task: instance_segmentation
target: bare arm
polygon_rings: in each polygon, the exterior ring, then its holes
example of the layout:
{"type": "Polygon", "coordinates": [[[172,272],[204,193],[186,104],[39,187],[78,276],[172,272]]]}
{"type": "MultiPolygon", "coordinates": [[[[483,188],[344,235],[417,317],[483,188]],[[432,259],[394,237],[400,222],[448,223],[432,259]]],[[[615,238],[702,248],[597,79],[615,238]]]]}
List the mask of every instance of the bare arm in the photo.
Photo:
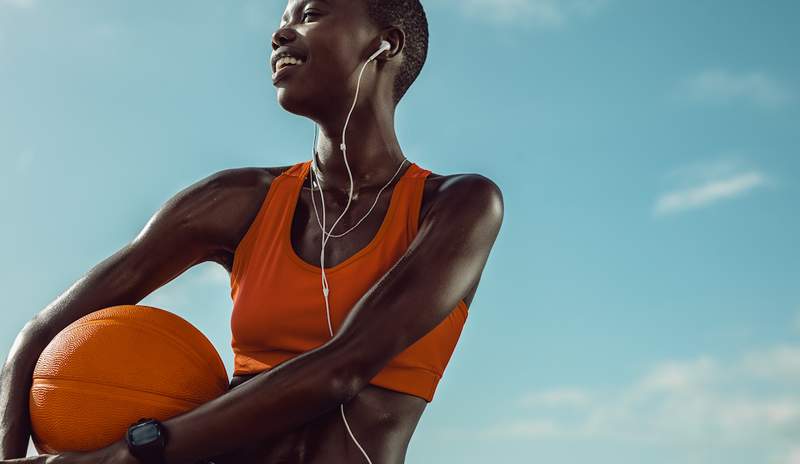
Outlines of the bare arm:
{"type": "Polygon", "coordinates": [[[270,370],[261,373],[224,395],[181,415],[164,422],[168,437],[164,460],[170,464],[184,464],[234,451],[244,445],[279,435],[302,425],[350,400],[395,356],[433,329],[447,317],[460,300],[478,281],[500,228],[503,216],[502,196],[496,185],[481,176],[466,176],[460,180],[449,184],[426,216],[416,237],[400,260],[357,302],[334,337],[319,347],[295,357],[270,370]]]}
{"type": "Polygon", "coordinates": [[[114,305],[136,304],[155,290],[177,277],[189,268],[199,263],[213,259],[220,251],[222,228],[209,221],[223,207],[230,190],[225,188],[232,170],[227,170],[208,177],[179,192],[159,209],[131,242],[95,266],[26,324],[16,338],[0,374],[0,460],[25,456],[31,431],[28,401],[33,371],[41,353],[50,341],[66,326],[89,313],[114,305]]]}

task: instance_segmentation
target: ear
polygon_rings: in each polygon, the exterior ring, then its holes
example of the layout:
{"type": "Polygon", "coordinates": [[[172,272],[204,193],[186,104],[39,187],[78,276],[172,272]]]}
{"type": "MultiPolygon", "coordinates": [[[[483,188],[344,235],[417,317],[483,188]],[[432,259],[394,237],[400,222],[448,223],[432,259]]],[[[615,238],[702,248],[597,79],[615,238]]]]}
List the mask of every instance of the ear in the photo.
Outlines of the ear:
{"type": "Polygon", "coordinates": [[[389,42],[392,47],[388,50],[384,51],[377,59],[386,60],[391,60],[401,53],[404,48],[405,42],[405,34],[403,30],[397,27],[392,27],[383,31],[380,36],[380,40],[385,40],[389,42]]]}

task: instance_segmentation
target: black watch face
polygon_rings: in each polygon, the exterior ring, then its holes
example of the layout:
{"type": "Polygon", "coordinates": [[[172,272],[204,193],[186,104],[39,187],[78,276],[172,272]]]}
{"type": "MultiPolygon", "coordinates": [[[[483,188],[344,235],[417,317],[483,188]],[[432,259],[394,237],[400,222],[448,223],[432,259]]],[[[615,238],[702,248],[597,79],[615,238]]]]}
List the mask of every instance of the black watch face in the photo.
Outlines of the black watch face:
{"type": "Polygon", "coordinates": [[[159,429],[153,424],[145,424],[140,426],[134,427],[131,431],[131,440],[133,445],[141,445],[150,443],[157,440],[159,436],[159,429]]]}

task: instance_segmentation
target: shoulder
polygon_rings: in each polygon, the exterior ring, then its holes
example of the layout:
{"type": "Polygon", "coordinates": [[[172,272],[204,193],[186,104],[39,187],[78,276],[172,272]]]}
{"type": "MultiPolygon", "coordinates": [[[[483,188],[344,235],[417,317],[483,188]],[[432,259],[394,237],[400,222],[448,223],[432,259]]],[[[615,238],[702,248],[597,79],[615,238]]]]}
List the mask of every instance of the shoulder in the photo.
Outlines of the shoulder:
{"type": "Polygon", "coordinates": [[[475,173],[467,173],[445,176],[441,176],[438,188],[438,195],[444,198],[451,196],[467,195],[472,199],[492,199],[502,201],[502,193],[498,185],[493,181],[484,175],[475,173]]]}
{"type": "Polygon", "coordinates": [[[491,179],[481,174],[473,173],[442,175],[431,173],[427,178],[424,192],[420,218],[421,225],[432,212],[460,217],[467,216],[475,218],[480,216],[499,225],[502,221],[504,213],[504,204],[502,192],[498,185],[491,179]]]}
{"type": "Polygon", "coordinates": [[[283,166],[281,167],[244,167],[230,168],[218,171],[201,180],[197,185],[202,185],[207,190],[213,190],[218,192],[229,191],[232,189],[241,189],[264,188],[269,186],[272,180],[293,166],[283,166]]]}
{"type": "Polygon", "coordinates": [[[230,261],[230,256],[256,216],[274,179],[292,166],[280,167],[242,167],[226,169],[212,173],[180,192],[176,197],[185,204],[183,221],[189,223],[195,234],[210,243],[213,254],[209,259],[217,262],[230,261]]]}

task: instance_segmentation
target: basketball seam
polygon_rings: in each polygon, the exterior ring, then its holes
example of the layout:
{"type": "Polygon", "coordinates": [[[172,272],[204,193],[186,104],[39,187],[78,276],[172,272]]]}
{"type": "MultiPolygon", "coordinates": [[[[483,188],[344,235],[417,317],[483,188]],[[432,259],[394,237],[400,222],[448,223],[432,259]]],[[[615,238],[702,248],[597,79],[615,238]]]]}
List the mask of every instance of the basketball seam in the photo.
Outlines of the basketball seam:
{"type": "Polygon", "coordinates": [[[140,388],[133,388],[127,385],[117,384],[113,383],[68,376],[57,377],[51,376],[38,376],[33,381],[32,388],[37,386],[37,381],[46,379],[51,380],[61,380],[99,385],[107,387],[116,388],[127,391],[132,391],[151,394],[168,398],[187,402],[199,405],[204,404],[197,398],[192,398],[176,396],[157,391],[140,388]]]}
{"type": "MultiPolygon", "coordinates": [[[[125,323],[112,319],[104,319],[94,319],[77,324],[73,328],[83,327],[82,326],[105,322],[116,325],[129,325],[141,329],[150,329],[165,337],[169,341],[181,348],[190,355],[196,367],[208,367],[208,365],[200,354],[196,350],[196,349],[171,333],[151,324],[144,323],[137,321],[126,320],[125,323]]],[[[223,366],[225,366],[217,352],[216,354],[218,359],[223,366]]],[[[227,383],[227,371],[225,371],[226,378],[227,383]]],[[[215,347],[213,352],[216,352],[215,347]]]]}
{"type": "MultiPolygon", "coordinates": [[[[132,305],[138,308],[136,311],[149,310],[157,314],[161,314],[168,317],[175,318],[195,329],[202,336],[197,339],[208,347],[206,348],[211,348],[220,364],[224,366],[222,359],[214,346],[201,331],[195,327],[190,322],[178,315],[160,308],[143,305],[132,305]]],[[[128,319],[125,321],[140,328],[144,327],[152,329],[166,336],[181,347],[195,356],[195,360],[199,360],[203,366],[205,363],[203,357],[190,345],[185,344],[181,339],[155,325],[144,322],[140,320],[128,319]]],[[[120,322],[114,319],[109,319],[107,315],[100,319],[95,319],[79,322],[80,320],[74,322],[71,326],[78,327],[92,323],[105,321],[120,324],[120,322]]],[[[111,308],[116,308],[125,307],[129,305],[123,305],[119,306],[113,306],[100,311],[107,310],[111,308]]],[[[227,371],[225,371],[226,378],[227,383],[227,371]]],[[[121,310],[116,310],[125,315],[121,310]]],[[[127,314],[132,314],[129,310],[127,314]]]]}

